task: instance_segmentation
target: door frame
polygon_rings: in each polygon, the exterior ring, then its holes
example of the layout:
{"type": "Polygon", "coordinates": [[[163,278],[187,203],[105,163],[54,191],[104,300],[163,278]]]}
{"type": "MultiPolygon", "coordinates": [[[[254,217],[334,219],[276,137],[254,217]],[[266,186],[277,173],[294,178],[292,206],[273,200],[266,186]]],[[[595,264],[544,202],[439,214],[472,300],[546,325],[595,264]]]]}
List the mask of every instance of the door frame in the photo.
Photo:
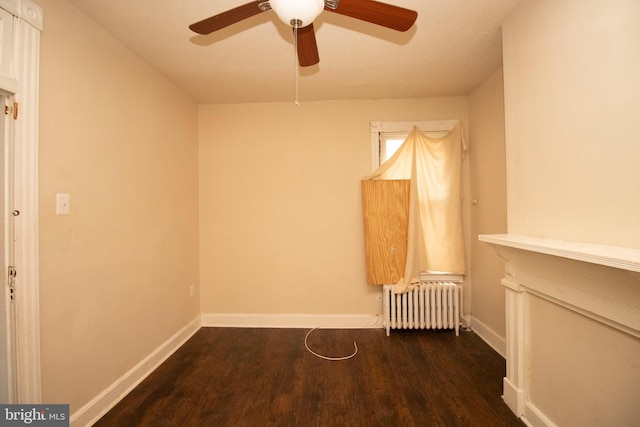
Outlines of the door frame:
{"type": "Polygon", "coordinates": [[[14,209],[21,212],[15,219],[15,262],[17,270],[15,308],[17,392],[15,403],[41,404],[40,339],[39,314],[38,191],[39,63],[40,39],[43,21],[42,9],[30,0],[0,0],[0,7],[13,15],[12,57],[7,73],[0,75],[0,89],[14,94],[14,115],[17,115],[14,128],[14,209]]]}
{"type": "Polygon", "coordinates": [[[2,243],[3,247],[0,274],[4,275],[1,281],[2,287],[1,291],[2,295],[0,313],[2,315],[0,335],[2,339],[0,345],[6,345],[2,350],[0,370],[7,376],[2,378],[2,396],[10,403],[16,402],[17,396],[16,330],[16,307],[12,284],[16,279],[9,274],[10,270],[15,268],[15,218],[12,212],[14,204],[14,171],[15,167],[14,154],[14,121],[10,110],[14,100],[14,94],[0,89],[0,109],[4,109],[4,115],[0,110],[0,148],[2,152],[2,165],[1,169],[3,180],[1,194],[2,200],[1,204],[3,221],[2,226],[2,243]]]}

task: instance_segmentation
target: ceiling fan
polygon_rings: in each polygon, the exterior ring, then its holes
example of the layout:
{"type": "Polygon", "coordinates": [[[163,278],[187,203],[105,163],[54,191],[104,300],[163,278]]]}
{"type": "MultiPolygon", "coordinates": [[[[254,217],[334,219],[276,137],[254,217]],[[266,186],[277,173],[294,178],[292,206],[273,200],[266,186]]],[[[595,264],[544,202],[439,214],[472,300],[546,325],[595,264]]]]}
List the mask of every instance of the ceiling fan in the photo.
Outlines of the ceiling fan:
{"type": "Polygon", "coordinates": [[[314,65],[320,62],[313,24],[313,20],[324,10],[354,18],[402,32],[407,31],[414,23],[417,18],[417,12],[408,9],[372,0],[255,0],[248,3],[226,11],[190,25],[190,29],[199,34],[209,34],[253,16],[273,9],[281,20],[294,29],[298,59],[300,66],[305,67],[314,65]]]}

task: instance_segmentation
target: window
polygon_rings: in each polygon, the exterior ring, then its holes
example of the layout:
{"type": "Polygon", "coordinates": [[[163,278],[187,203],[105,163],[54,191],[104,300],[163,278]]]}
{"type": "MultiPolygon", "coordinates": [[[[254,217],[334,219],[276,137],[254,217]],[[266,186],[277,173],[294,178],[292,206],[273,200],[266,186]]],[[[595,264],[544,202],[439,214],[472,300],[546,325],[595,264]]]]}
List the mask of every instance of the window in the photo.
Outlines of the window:
{"type": "Polygon", "coordinates": [[[431,137],[440,137],[446,135],[458,122],[457,118],[453,120],[429,121],[384,122],[378,121],[370,121],[372,152],[372,170],[376,170],[379,166],[391,157],[404,141],[415,125],[419,130],[431,137]]]}
{"type": "Polygon", "coordinates": [[[408,135],[408,132],[404,132],[402,133],[380,133],[379,138],[379,160],[380,164],[384,163],[387,160],[393,155],[402,144],[408,135]]]}
{"type": "Polygon", "coordinates": [[[459,120],[442,122],[371,122],[372,155],[374,171],[364,179],[390,180],[411,179],[407,232],[407,257],[405,267],[405,277],[397,284],[403,289],[425,272],[463,274],[465,270],[462,212],[462,161],[465,149],[464,139],[459,120]],[[396,154],[389,158],[394,149],[396,154]],[[380,162],[385,162],[379,167],[380,162]]]}

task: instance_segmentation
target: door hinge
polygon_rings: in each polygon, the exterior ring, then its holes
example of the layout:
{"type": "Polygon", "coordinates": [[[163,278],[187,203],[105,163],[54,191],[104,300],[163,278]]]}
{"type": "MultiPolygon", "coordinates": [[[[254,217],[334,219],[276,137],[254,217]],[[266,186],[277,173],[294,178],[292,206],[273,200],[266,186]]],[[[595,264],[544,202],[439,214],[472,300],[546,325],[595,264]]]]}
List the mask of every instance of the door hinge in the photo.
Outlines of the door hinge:
{"type": "Polygon", "coordinates": [[[11,113],[14,120],[17,120],[18,117],[19,105],[16,101],[11,106],[7,105],[5,105],[4,112],[5,115],[9,115],[11,113]]]}
{"type": "Polygon", "coordinates": [[[16,266],[9,266],[8,269],[8,283],[10,296],[10,300],[12,301],[14,300],[15,292],[15,279],[17,275],[17,271],[15,267],[16,266]]]}

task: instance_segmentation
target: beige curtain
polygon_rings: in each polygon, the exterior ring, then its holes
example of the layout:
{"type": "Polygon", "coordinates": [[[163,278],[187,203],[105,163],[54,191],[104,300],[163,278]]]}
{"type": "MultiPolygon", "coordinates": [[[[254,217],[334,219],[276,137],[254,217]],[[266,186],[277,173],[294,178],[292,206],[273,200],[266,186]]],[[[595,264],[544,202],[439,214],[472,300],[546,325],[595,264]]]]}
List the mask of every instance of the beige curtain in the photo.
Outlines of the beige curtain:
{"type": "Polygon", "coordinates": [[[431,138],[423,134],[415,127],[395,154],[366,179],[411,179],[410,196],[407,259],[405,267],[404,278],[394,287],[396,292],[406,291],[419,281],[420,272],[454,273],[459,274],[465,273],[464,248],[462,218],[461,164],[466,148],[459,123],[446,135],[439,138],[431,138]]]}

